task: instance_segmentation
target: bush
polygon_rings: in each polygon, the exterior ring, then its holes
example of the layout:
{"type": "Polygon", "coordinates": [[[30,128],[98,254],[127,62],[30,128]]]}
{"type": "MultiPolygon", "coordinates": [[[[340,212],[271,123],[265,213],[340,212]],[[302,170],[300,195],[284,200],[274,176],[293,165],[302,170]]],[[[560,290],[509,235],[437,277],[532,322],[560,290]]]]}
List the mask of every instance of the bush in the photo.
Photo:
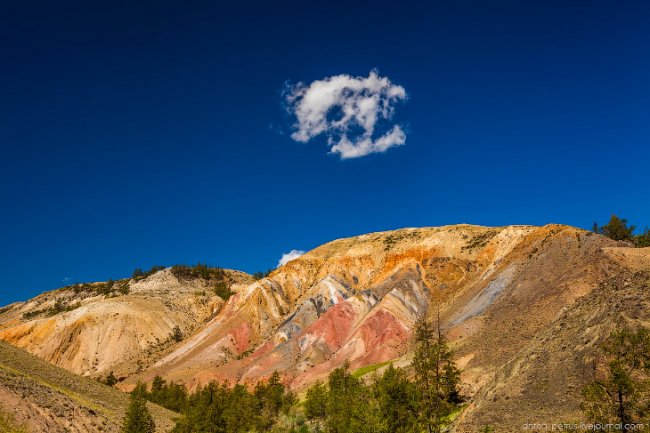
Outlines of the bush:
{"type": "Polygon", "coordinates": [[[230,289],[225,282],[221,281],[218,281],[214,287],[214,293],[225,301],[226,301],[235,293],[230,290],[230,289]]]}
{"type": "Polygon", "coordinates": [[[104,383],[105,384],[108,386],[114,386],[118,381],[114,374],[112,370],[106,377],[104,383]]]}
{"type": "Polygon", "coordinates": [[[259,280],[268,277],[273,270],[274,269],[270,269],[266,271],[258,271],[256,272],[252,275],[255,280],[259,280]]]}
{"type": "Polygon", "coordinates": [[[177,324],[173,329],[171,337],[175,342],[179,342],[183,340],[184,337],[182,332],[179,326],[177,324]]]}

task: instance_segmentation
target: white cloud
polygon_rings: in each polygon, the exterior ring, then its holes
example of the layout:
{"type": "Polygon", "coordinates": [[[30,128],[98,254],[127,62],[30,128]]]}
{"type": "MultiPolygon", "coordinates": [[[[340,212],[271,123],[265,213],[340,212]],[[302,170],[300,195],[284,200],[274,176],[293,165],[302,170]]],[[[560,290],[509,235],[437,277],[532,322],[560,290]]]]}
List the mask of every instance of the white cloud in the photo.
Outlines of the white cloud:
{"type": "Polygon", "coordinates": [[[393,84],[388,78],[379,76],[376,71],[371,71],[368,77],[354,77],[344,74],[317,80],[308,85],[301,83],[287,87],[285,97],[289,112],[296,116],[295,130],[291,136],[295,141],[306,142],[321,134],[326,136],[332,153],[339,154],[342,159],[356,158],[379,152],[383,152],[392,147],[403,145],[407,137],[399,125],[395,125],[385,133],[377,137],[374,131],[380,122],[390,120],[394,112],[394,107],[397,102],[405,100],[407,96],[405,89],[401,86],[393,84]]]}
{"type": "Polygon", "coordinates": [[[277,266],[278,268],[295,259],[296,259],[306,253],[304,252],[306,251],[296,250],[292,250],[288,253],[284,253],[280,259],[277,266]]]}

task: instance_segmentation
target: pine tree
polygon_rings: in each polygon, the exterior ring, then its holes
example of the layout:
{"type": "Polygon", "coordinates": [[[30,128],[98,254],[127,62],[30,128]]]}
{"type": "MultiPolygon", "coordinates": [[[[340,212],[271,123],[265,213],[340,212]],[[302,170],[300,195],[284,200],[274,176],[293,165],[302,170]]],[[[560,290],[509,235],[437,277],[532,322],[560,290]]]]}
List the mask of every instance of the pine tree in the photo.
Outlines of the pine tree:
{"type": "Polygon", "coordinates": [[[269,429],[275,423],[280,412],[285,406],[285,388],[281,381],[279,373],[275,370],[267,383],[258,382],[254,394],[257,401],[258,417],[258,426],[260,430],[265,431],[269,429]]]}
{"type": "Polygon", "coordinates": [[[130,403],[128,407],[122,433],[155,433],[155,424],[153,419],[146,406],[146,401],[141,392],[138,391],[131,394],[130,403]]]}
{"type": "Polygon", "coordinates": [[[386,370],[383,375],[377,378],[373,385],[374,395],[378,402],[379,410],[385,422],[385,428],[387,432],[394,433],[409,433],[416,430],[418,414],[418,404],[415,384],[409,380],[406,374],[403,370],[394,368],[392,364],[386,370]]]}
{"type": "Polygon", "coordinates": [[[331,433],[381,433],[385,431],[381,425],[381,417],[376,402],[370,390],[357,378],[349,373],[349,363],[346,362],[343,367],[337,368],[330,373],[328,382],[329,388],[327,406],[327,414],[326,423],[327,431],[331,433]]]}
{"type": "Polygon", "coordinates": [[[427,319],[422,319],[416,324],[415,337],[415,353],[412,365],[414,370],[419,399],[419,424],[429,433],[440,432],[446,416],[450,414],[461,400],[458,388],[460,373],[453,362],[452,355],[441,332],[439,324],[436,331],[427,319]]]}
{"type": "Polygon", "coordinates": [[[328,393],[325,385],[321,382],[317,382],[308,389],[304,406],[305,410],[305,416],[311,420],[321,420],[325,418],[327,414],[327,405],[328,393]]]}
{"type": "Polygon", "coordinates": [[[633,233],[635,229],[635,226],[627,224],[627,220],[620,218],[613,214],[610,219],[609,223],[601,228],[601,233],[609,237],[614,240],[621,241],[631,241],[633,238],[633,233]]]}
{"type": "Polygon", "coordinates": [[[603,352],[607,366],[604,378],[600,378],[589,384],[582,391],[584,399],[582,407],[590,422],[627,424],[645,419],[650,416],[650,333],[644,329],[633,331],[629,329],[622,329],[612,333],[602,347],[603,352]]]}
{"type": "Polygon", "coordinates": [[[165,386],[165,381],[161,376],[157,375],[153,378],[152,385],[151,394],[158,392],[160,392],[165,386]]]}

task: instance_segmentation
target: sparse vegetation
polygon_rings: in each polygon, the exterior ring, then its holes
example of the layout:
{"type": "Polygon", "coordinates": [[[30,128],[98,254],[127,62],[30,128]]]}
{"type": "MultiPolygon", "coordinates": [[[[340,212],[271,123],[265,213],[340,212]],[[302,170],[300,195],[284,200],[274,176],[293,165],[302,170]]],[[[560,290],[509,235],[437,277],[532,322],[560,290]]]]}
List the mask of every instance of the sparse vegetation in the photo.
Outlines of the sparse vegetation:
{"type": "Polygon", "coordinates": [[[220,297],[225,301],[226,301],[235,293],[230,290],[230,289],[227,284],[223,281],[218,281],[215,285],[213,289],[215,294],[220,297]]]}
{"type": "Polygon", "coordinates": [[[494,230],[489,230],[484,233],[478,235],[469,240],[466,245],[461,248],[464,250],[470,250],[484,247],[498,232],[494,230]]]}
{"type": "MultiPolygon", "coordinates": [[[[3,390],[11,389],[19,390],[25,402],[31,403],[21,407],[21,412],[37,421],[47,419],[51,431],[65,431],[70,428],[70,416],[79,417],[83,423],[97,421],[103,426],[103,431],[118,431],[123,424],[123,417],[129,404],[129,396],[114,388],[105,386],[96,381],[53,366],[49,363],[7,343],[0,341],[0,380],[3,390]],[[57,417],[63,413],[65,417],[57,417]]],[[[150,406],[149,409],[155,420],[162,427],[172,425],[172,413],[158,406],[150,406]]],[[[19,426],[17,431],[7,428],[0,421],[0,432],[23,433],[19,426]]],[[[16,423],[9,418],[10,426],[16,423]]]]}
{"type": "MultiPolygon", "coordinates": [[[[645,420],[650,416],[650,332],[643,328],[636,330],[624,328],[612,333],[602,346],[602,362],[605,368],[602,373],[597,372],[597,379],[586,386],[582,392],[584,399],[582,408],[590,423],[614,424],[619,423],[623,426],[645,420]]],[[[621,431],[629,431],[624,427],[621,431]]]]}
{"type": "Polygon", "coordinates": [[[110,279],[106,282],[88,283],[76,283],[64,287],[60,290],[72,290],[76,295],[87,296],[103,295],[108,297],[116,295],[116,292],[124,295],[129,293],[129,279],[115,281],[110,279]]]}
{"type": "Polygon", "coordinates": [[[80,306],[80,302],[70,303],[61,298],[56,298],[54,305],[48,308],[44,308],[25,312],[22,316],[24,320],[30,320],[34,318],[42,315],[47,316],[52,316],[60,313],[74,310],[80,306]]]}
{"type": "Polygon", "coordinates": [[[274,269],[269,269],[266,271],[258,271],[254,273],[252,275],[255,280],[259,280],[268,277],[273,270],[274,269]]]}
{"type": "Polygon", "coordinates": [[[174,276],[175,276],[180,280],[188,280],[200,278],[205,280],[214,281],[223,281],[226,277],[226,273],[222,268],[216,267],[210,267],[205,264],[199,263],[193,266],[183,265],[176,265],[172,266],[171,270],[174,276]]]}
{"type": "Polygon", "coordinates": [[[132,274],[132,278],[137,281],[146,278],[151,275],[155,273],[165,269],[165,267],[160,265],[153,265],[148,271],[144,271],[140,268],[136,268],[133,272],[132,274]]]}
{"type": "Polygon", "coordinates": [[[0,432],[7,433],[28,433],[28,429],[24,426],[20,425],[16,422],[12,416],[6,413],[0,412],[0,432]]]}

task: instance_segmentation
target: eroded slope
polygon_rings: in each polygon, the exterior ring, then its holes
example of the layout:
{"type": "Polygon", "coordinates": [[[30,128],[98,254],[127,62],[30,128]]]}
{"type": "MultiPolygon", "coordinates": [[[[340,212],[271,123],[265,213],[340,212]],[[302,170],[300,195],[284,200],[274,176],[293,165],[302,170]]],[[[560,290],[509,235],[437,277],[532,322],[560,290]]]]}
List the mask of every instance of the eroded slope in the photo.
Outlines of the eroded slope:
{"type": "MultiPolygon", "coordinates": [[[[153,360],[175,343],[171,337],[174,329],[178,325],[183,335],[189,335],[219,311],[224,302],[213,290],[214,281],[202,278],[178,277],[168,268],[142,279],[129,279],[115,282],[108,291],[105,283],[98,283],[72,286],[46,293],[27,302],[14,304],[5,309],[0,316],[0,338],[54,364],[79,374],[100,376],[112,371],[121,376],[132,374],[143,369],[153,360]]],[[[252,281],[252,277],[237,271],[223,270],[223,282],[233,288],[252,281]]]]}

